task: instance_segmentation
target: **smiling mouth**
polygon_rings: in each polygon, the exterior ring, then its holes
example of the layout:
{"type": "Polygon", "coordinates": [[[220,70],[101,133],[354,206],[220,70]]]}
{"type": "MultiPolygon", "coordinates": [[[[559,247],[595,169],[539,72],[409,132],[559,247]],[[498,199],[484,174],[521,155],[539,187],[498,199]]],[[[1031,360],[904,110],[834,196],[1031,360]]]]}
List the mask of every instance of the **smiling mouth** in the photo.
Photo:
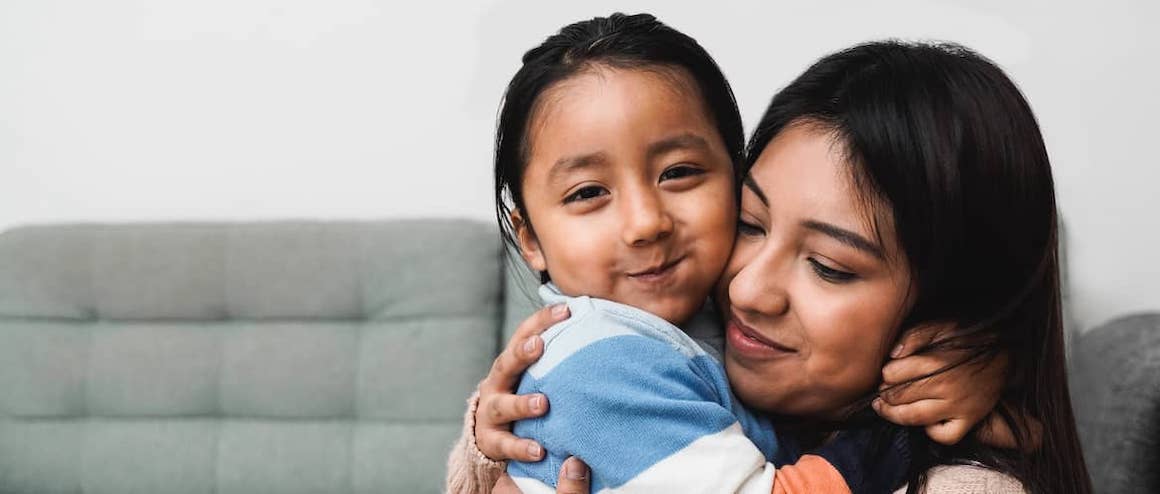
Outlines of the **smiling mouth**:
{"type": "Polygon", "coordinates": [[[782,354],[783,353],[796,353],[796,350],[770,340],[762,336],[754,329],[746,325],[734,316],[729,321],[726,328],[727,338],[736,344],[735,346],[743,348],[751,352],[765,353],[769,352],[782,354]]]}
{"type": "Polygon", "coordinates": [[[671,273],[678,264],[686,258],[680,257],[676,259],[652,268],[627,274],[631,278],[639,280],[648,281],[658,280],[671,273]]]}

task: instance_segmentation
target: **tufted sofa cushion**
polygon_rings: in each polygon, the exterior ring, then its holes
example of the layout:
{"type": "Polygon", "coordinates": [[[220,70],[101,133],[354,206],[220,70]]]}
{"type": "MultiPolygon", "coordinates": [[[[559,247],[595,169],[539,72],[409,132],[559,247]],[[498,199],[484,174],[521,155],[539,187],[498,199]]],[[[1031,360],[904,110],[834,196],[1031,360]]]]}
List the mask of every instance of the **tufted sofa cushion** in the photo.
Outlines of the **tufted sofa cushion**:
{"type": "Polygon", "coordinates": [[[1088,332],[1078,339],[1072,362],[1072,399],[1085,458],[1097,493],[1160,492],[1160,405],[1160,314],[1141,314],[1119,318],[1088,332]]]}
{"type": "Polygon", "coordinates": [[[306,493],[439,492],[446,449],[458,432],[464,398],[488,366],[497,348],[504,305],[500,245],[491,224],[445,220],[350,223],[84,225],[19,228],[0,235],[0,493],[306,493]]]}

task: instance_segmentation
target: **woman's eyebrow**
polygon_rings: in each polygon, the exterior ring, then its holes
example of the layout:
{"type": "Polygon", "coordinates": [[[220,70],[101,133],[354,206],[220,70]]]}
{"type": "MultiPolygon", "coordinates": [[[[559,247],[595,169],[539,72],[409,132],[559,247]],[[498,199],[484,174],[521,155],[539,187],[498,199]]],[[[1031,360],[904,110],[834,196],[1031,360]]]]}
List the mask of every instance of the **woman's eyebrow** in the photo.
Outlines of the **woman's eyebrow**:
{"type": "Polygon", "coordinates": [[[743,180],[743,184],[753,192],[757,196],[761,203],[767,207],[769,206],[768,198],[754,180],[750,174],[746,174],[743,180]]]}
{"type": "Polygon", "coordinates": [[[884,253],[881,247],[862,236],[852,231],[841,228],[831,224],[812,220],[806,220],[800,223],[805,228],[824,234],[847,245],[870,254],[880,259],[885,259],[884,253]]]}

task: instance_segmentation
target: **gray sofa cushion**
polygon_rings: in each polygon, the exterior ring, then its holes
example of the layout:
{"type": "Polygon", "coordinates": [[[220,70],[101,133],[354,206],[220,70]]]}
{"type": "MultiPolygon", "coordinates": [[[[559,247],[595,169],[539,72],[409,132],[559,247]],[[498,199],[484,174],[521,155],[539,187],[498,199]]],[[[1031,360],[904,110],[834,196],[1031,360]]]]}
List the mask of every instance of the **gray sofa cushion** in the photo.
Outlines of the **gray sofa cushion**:
{"type": "Polygon", "coordinates": [[[1090,331],[1078,339],[1073,356],[1071,394],[1085,456],[1096,492],[1116,493],[1139,492],[1160,492],[1160,314],[1145,314],[1117,319],[1090,331]]]}
{"type": "Polygon", "coordinates": [[[0,492],[216,493],[439,492],[446,450],[458,432],[464,398],[486,370],[496,350],[504,304],[499,240],[492,225],[461,221],[404,221],[379,223],[297,223],[64,226],[20,228],[0,235],[0,492]]]}

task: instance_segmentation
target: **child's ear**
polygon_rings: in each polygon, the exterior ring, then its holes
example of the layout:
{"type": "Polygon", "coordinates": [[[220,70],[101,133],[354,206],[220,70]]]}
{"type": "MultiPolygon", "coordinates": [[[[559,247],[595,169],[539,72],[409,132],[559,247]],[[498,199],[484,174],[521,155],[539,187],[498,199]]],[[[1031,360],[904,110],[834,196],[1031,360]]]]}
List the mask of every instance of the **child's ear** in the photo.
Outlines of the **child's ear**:
{"type": "Polygon", "coordinates": [[[532,230],[531,225],[522,218],[521,211],[511,211],[511,221],[520,250],[521,255],[533,270],[541,272],[546,271],[546,263],[536,235],[532,230]]]}

